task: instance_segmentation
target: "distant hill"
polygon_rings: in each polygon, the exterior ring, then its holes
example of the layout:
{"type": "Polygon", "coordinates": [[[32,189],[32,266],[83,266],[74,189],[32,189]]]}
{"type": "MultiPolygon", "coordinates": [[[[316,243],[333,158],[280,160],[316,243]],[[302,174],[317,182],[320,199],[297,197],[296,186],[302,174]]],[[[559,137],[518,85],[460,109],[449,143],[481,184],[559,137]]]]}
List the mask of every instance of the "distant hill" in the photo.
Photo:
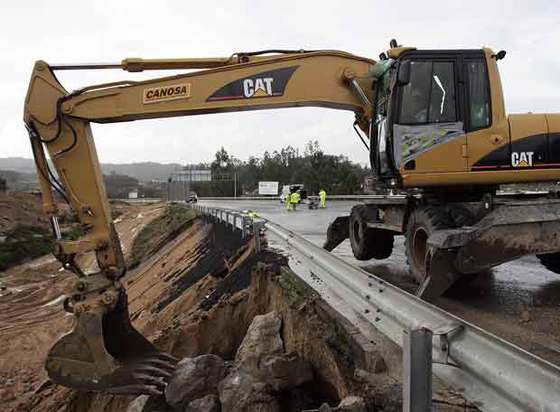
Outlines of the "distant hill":
{"type": "Polygon", "coordinates": [[[31,173],[35,174],[35,165],[33,159],[18,157],[10,157],[6,158],[0,158],[0,170],[9,170],[21,173],[31,173]]]}
{"type": "MultiPolygon", "coordinates": [[[[118,164],[109,163],[100,165],[104,174],[109,174],[113,173],[130,176],[135,178],[142,182],[147,182],[153,180],[167,180],[171,173],[181,169],[182,165],[176,163],[164,164],[153,162],[142,162],[138,163],[118,164]]],[[[5,170],[18,172],[24,174],[35,174],[35,165],[33,159],[18,157],[10,157],[6,158],[0,158],[0,170],[5,170]]]]}

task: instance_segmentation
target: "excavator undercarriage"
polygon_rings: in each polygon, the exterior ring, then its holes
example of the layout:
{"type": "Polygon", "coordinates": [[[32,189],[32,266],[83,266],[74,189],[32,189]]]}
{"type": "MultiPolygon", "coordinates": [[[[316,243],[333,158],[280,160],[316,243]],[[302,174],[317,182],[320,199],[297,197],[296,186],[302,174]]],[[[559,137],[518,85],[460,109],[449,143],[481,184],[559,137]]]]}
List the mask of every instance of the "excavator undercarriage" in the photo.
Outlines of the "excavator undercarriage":
{"type": "Polygon", "coordinates": [[[556,256],[560,248],[560,202],[554,194],[542,193],[538,194],[526,194],[485,196],[478,202],[460,202],[442,203],[426,200],[421,197],[388,196],[354,207],[351,215],[338,217],[329,227],[324,248],[330,251],[349,238],[355,257],[360,260],[383,259],[391,255],[387,252],[382,258],[374,256],[380,244],[388,245],[387,236],[405,235],[405,248],[411,272],[419,283],[417,295],[426,300],[432,300],[440,296],[460,278],[480,273],[495,266],[529,255],[536,255],[542,260],[556,256]]]}

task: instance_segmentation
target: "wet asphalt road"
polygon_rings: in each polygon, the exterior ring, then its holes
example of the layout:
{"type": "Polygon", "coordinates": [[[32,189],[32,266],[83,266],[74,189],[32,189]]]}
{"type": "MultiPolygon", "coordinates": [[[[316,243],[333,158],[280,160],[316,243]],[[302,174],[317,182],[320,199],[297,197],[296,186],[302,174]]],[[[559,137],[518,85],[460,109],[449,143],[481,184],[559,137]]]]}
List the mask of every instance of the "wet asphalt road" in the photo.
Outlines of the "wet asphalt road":
{"type": "MultiPolygon", "coordinates": [[[[548,360],[560,365],[560,276],[545,269],[534,256],[529,256],[501,265],[480,275],[475,281],[467,285],[459,285],[446,296],[437,299],[434,303],[446,310],[470,322],[478,325],[539,355],[548,360]]],[[[327,225],[338,216],[348,214],[355,202],[347,201],[337,201],[329,202],[326,210],[309,210],[306,205],[299,205],[297,212],[288,212],[279,201],[200,201],[201,205],[242,210],[254,210],[262,217],[277,223],[299,234],[321,247],[326,237],[327,225]]],[[[398,236],[395,240],[395,246],[392,256],[382,261],[359,261],[354,259],[348,239],[335,249],[334,253],[348,262],[364,269],[410,292],[414,292],[416,284],[408,274],[403,244],[403,236],[398,236]]]]}

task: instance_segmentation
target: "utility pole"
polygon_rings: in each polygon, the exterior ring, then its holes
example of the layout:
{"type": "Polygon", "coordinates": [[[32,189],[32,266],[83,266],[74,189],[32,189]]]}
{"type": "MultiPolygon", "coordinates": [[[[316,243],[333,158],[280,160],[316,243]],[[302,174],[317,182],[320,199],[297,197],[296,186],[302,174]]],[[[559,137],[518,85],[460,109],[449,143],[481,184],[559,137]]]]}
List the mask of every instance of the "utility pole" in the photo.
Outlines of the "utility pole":
{"type": "Polygon", "coordinates": [[[238,172],[234,171],[234,198],[238,197],[237,196],[237,173],[238,172]]]}

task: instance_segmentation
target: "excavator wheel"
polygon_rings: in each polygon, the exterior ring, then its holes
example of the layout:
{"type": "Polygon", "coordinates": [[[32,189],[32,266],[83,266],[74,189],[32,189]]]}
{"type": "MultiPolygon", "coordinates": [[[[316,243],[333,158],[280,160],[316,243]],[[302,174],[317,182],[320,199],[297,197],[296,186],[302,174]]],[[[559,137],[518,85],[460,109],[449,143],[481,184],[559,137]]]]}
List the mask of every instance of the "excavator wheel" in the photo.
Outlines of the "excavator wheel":
{"type": "Polygon", "coordinates": [[[444,294],[463,275],[456,271],[453,264],[455,256],[455,251],[436,249],[429,246],[428,239],[435,231],[449,228],[453,226],[453,221],[446,210],[433,206],[424,206],[414,211],[409,218],[405,235],[405,251],[409,267],[411,273],[420,284],[416,294],[423,299],[430,301],[444,294]]]}
{"type": "Polygon", "coordinates": [[[372,212],[365,205],[358,205],[353,208],[349,220],[349,234],[352,251],[357,260],[368,260],[374,258],[379,260],[387,258],[392,254],[394,239],[393,234],[389,231],[381,229],[369,228],[367,225],[368,218],[367,214],[372,212]]]}
{"type": "Polygon", "coordinates": [[[444,229],[451,227],[452,222],[445,210],[434,206],[427,206],[419,208],[412,213],[409,218],[405,235],[405,252],[409,268],[412,275],[418,282],[422,283],[426,276],[426,272],[428,252],[428,239],[434,231],[444,229]]]}
{"type": "Polygon", "coordinates": [[[537,256],[543,266],[550,271],[555,273],[560,274],[560,252],[554,252],[556,253],[542,254],[537,256]]]}

